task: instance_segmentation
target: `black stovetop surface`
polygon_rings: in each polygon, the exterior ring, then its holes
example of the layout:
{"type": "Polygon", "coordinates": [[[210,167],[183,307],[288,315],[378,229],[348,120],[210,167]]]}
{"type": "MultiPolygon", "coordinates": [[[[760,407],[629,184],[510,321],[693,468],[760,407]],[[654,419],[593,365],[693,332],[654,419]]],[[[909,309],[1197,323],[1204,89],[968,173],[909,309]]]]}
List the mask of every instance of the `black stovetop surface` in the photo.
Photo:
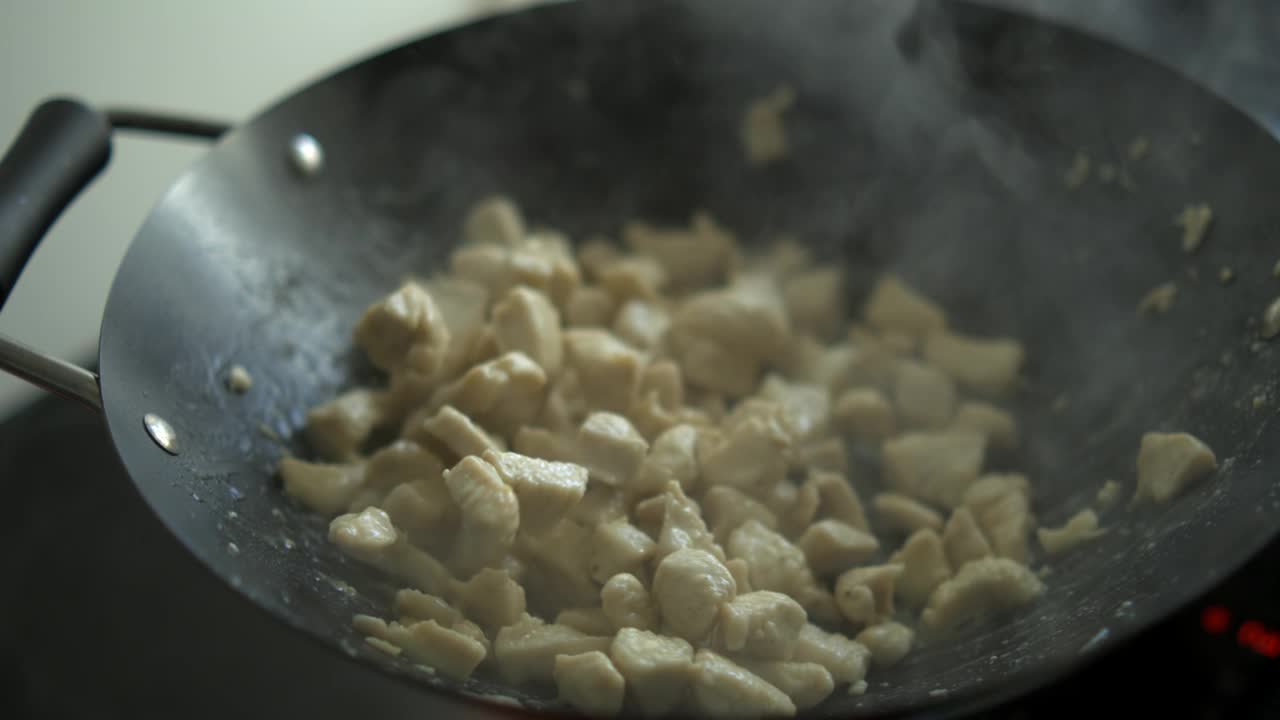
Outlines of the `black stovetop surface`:
{"type": "MultiPolygon", "coordinates": [[[[63,401],[48,399],[0,425],[0,478],[7,496],[0,533],[0,717],[140,718],[377,717],[409,715],[406,708],[363,696],[340,679],[346,667],[331,653],[272,620],[195,562],[147,508],[120,467],[97,415],[63,401]]],[[[1067,679],[988,714],[1000,718],[1084,717],[1091,713],[1134,712],[1139,717],[1200,718],[1280,718],[1280,608],[1280,540],[1199,603],[1166,620],[1067,679]]]]}

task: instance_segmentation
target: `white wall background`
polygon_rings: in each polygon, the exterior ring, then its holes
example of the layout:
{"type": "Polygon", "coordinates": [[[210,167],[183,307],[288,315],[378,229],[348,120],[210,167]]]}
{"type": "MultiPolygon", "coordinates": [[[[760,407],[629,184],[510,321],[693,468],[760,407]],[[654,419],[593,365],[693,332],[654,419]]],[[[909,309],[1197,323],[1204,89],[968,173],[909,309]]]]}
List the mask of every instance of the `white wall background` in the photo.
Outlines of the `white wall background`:
{"type": "MultiPolygon", "coordinates": [[[[240,121],[293,89],[376,50],[478,16],[528,4],[536,0],[182,0],[4,0],[0,30],[0,144],[8,144],[36,103],[52,94],[72,94],[93,103],[167,109],[240,121]]],[[[44,351],[81,362],[95,356],[98,330],[111,278],[137,227],[174,178],[203,150],[203,145],[129,137],[117,139],[109,168],[60,220],[27,267],[18,286],[0,314],[0,331],[44,351]]],[[[0,419],[35,397],[36,392],[21,382],[0,373],[0,419]]]]}

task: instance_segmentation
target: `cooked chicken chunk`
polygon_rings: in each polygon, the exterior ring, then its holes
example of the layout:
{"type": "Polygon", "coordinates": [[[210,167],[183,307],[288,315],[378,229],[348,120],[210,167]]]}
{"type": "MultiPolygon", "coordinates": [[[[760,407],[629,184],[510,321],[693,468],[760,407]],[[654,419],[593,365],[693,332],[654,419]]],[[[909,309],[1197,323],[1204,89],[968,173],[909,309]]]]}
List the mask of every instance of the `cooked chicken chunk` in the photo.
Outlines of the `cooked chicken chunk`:
{"type": "Polygon", "coordinates": [[[1051,528],[1043,527],[1037,530],[1037,536],[1046,553],[1050,555],[1056,555],[1070,550],[1079,545],[1101,536],[1105,532],[1099,528],[1097,514],[1092,509],[1085,509],[1074,515],[1061,528],[1051,528]]]}
{"type": "Polygon", "coordinates": [[[545,295],[528,287],[515,286],[493,307],[493,325],[496,348],[499,353],[522,352],[539,365],[549,377],[556,375],[562,366],[563,354],[559,312],[545,295]]]}
{"type": "Polygon", "coordinates": [[[984,459],[985,442],[983,436],[969,431],[908,432],[884,443],[882,450],[883,470],[886,484],[892,488],[926,502],[936,503],[949,508],[959,504],[966,490],[976,481],[984,459]]]}
{"type": "Polygon", "coordinates": [[[1211,449],[1196,437],[1186,433],[1146,433],[1142,439],[1137,461],[1137,491],[1134,497],[1135,501],[1149,499],[1157,503],[1165,503],[1182,491],[1187,486],[1217,469],[1217,461],[1211,449]]]}
{"type": "Polygon", "coordinates": [[[668,713],[678,705],[695,677],[692,646],[682,638],[664,636],[633,628],[623,628],[617,632],[607,652],[615,666],[625,678],[629,696],[643,713],[650,716],[658,716],[668,713]]]}
{"type": "Polygon", "coordinates": [[[497,470],[486,461],[474,456],[468,456],[444,474],[450,494],[462,517],[451,564],[460,575],[467,576],[479,569],[499,563],[511,548],[520,520],[520,507],[515,492],[503,482],[497,470]]]}
{"type": "Polygon", "coordinates": [[[967,564],[953,577],[943,582],[934,590],[922,615],[922,622],[931,629],[949,629],[978,618],[987,613],[1004,610],[1026,604],[1044,592],[1044,585],[1034,572],[1023,565],[1006,558],[984,558],[967,564]]]}
{"type": "Polygon", "coordinates": [[[736,584],[730,572],[718,558],[703,550],[684,548],[669,554],[658,564],[653,581],[653,595],[661,614],[664,629],[691,642],[699,642],[705,639],[715,622],[721,605],[732,600],[736,594],[736,584]]]}
{"type": "Polygon", "coordinates": [[[604,614],[610,621],[614,629],[633,628],[644,630],[658,630],[658,608],[644,584],[634,575],[627,573],[620,573],[608,579],[601,591],[601,601],[604,614]]]}
{"type": "Polygon", "coordinates": [[[615,715],[621,711],[625,695],[625,681],[606,654],[600,650],[576,654],[562,654],[555,656],[553,673],[560,699],[579,711],[592,716],[604,716],[615,715]]]}
{"type": "Polygon", "coordinates": [[[791,657],[801,629],[807,622],[806,612],[795,600],[785,594],[769,591],[755,591],[741,594],[720,606],[716,634],[717,645],[727,651],[765,660],[785,660],[791,657]]]}
{"type": "Polygon", "coordinates": [[[589,636],[569,627],[546,623],[535,617],[526,615],[519,622],[502,628],[497,632],[493,645],[495,658],[499,672],[511,683],[534,681],[548,683],[554,680],[555,658],[559,655],[572,655],[596,651],[604,652],[609,649],[611,642],[609,637],[589,636]]]}
{"type": "Polygon", "coordinates": [[[627,487],[637,473],[648,451],[648,444],[625,417],[609,412],[591,413],[582,425],[577,436],[577,445],[579,461],[588,468],[592,479],[616,487],[627,487]]]}
{"type": "Polygon", "coordinates": [[[789,697],[780,690],[749,671],[724,657],[709,650],[697,650],[694,663],[694,678],[692,684],[693,706],[701,713],[713,718],[768,717],[793,716],[796,709],[789,697]]]}

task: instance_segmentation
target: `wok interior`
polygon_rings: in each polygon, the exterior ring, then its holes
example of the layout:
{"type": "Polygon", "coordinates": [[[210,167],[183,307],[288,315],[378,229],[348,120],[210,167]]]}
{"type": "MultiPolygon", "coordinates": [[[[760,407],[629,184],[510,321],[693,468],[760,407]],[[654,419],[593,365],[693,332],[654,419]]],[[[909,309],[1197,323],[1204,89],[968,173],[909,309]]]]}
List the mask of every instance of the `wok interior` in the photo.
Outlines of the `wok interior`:
{"type": "MultiPolygon", "coordinates": [[[[122,455],[148,500],[195,553],[259,603],[304,629],[387,668],[443,684],[366,647],[349,627],[351,614],[383,609],[395,586],[342,558],[325,540],[325,523],[285,500],[271,474],[282,449],[261,428],[290,437],[310,407],[370,375],[349,342],[360,309],[410,275],[443,270],[467,205],[498,190],[518,200],[532,221],[563,229],[576,238],[616,232],[626,218],[683,224],[694,209],[706,209],[751,245],[790,233],[847,270],[853,308],[876,275],[891,268],[944,306],[961,332],[1019,337],[1028,347],[1027,387],[1017,401],[1024,449],[1004,461],[1031,474],[1039,523],[1054,526],[1089,504],[1104,479],[1118,479],[1131,494],[1137,441],[1146,430],[1189,430],[1216,449],[1222,468],[1216,477],[1169,507],[1104,515],[1108,535],[1052,564],[1048,594],[1027,611],[934,647],[919,648],[891,671],[873,671],[866,697],[833,697],[818,713],[872,713],[1012,691],[1078,660],[1103,629],[1105,646],[1187,599],[1235,566],[1271,534],[1264,516],[1277,497],[1264,469],[1277,452],[1270,412],[1252,409],[1252,397],[1273,395],[1270,347],[1250,348],[1257,334],[1249,324],[1269,299],[1269,229],[1280,225],[1262,193],[1280,173],[1274,141],[1234,110],[1165,70],[1065,30],[966,5],[924,8],[910,23],[904,3],[815,1],[777,13],[765,0],[723,3],[650,1],[562,5],[488,22],[392,51],[297,95],[237,132],[179,181],[142,230],[116,280],[103,329],[102,369],[108,417],[122,455]],[[737,133],[745,104],[783,84],[795,88],[799,100],[787,117],[792,157],[763,171],[746,167],[737,133]],[[1093,183],[1069,193],[1061,179],[1077,150],[1119,161],[1129,140],[1142,135],[1152,143],[1150,158],[1132,165],[1135,191],[1093,183]],[[1171,217],[1191,202],[1210,202],[1217,213],[1210,240],[1195,258],[1182,255],[1171,217]],[[320,176],[303,182],[282,162],[285,143],[303,130],[325,145],[327,166],[320,176]],[[171,420],[190,449],[171,460],[140,438],[136,417],[153,410],[171,420]],[[1147,290],[1170,279],[1180,284],[1175,306],[1163,317],[1139,318],[1134,307],[1147,290]],[[226,394],[221,379],[235,362],[255,374],[254,391],[240,399],[226,394]],[[1215,281],[1219,266],[1235,267],[1240,281],[1226,289],[1215,281]]],[[[879,484],[870,465],[853,474],[865,499],[879,484]]],[[[548,703],[518,693],[531,708],[548,703]]],[[[469,693],[495,688],[471,681],[469,693]]]]}

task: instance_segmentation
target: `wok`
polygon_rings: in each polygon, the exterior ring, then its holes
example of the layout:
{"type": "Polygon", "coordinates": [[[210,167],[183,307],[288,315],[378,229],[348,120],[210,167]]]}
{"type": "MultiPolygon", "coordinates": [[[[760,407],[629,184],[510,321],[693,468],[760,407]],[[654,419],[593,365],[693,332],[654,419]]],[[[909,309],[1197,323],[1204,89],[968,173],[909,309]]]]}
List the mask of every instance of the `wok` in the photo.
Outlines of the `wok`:
{"type": "MultiPolygon", "coordinates": [[[[376,382],[349,343],[360,310],[408,275],[443,268],[468,204],[498,190],[518,199],[533,219],[578,236],[614,232],[626,217],[674,223],[705,207],[749,243],[792,232],[851,277],[849,303],[857,303],[873,275],[890,268],[943,303],[962,331],[1019,336],[1031,358],[1018,406],[1026,440],[1017,464],[1033,473],[1038,520],[1052,526],[1088,504],[1104,478],[1131,487],[1138,438],[1148,429],[1187,430],[1214,447],[1223,466],[1215,476],[1167,507],[1122,509],[1104,517],[1106,536],[1053,564],[1047,595],[1029,609],[947,643],[918,649],[893,670],[875,671],[865,697],[835,695],[814,715],[902,715],[975,709],[1048,681],[1121,642],[1223,578],[1272,537],[1279,500],[1280,437],[1272,405],[1252,400],[1274,396],[1274,348],[1258,339],[1258,316],[1273,294],[1280,210],[1271,195],[1280,178],[1280,144],[1225,101],[1161,66],[1059,26],[965,3],[925,4],[905,18],[899,3],[820,0],[779,6],[767,0],[618,0],[550,6],[477,23],[384,52],[307,87],[226,134],[174,184],[143,224],[118,271],[102,323],[98,376],[3,340],[3,367],[100,409],[121,460],[147,502],[184,545],[209,568],[274,617],[357,659],[339,683],[386,686],[382,672],[421,683],[421,701],[473,712],[515,712],[508,706],[475,703],[501,688],[478,680],[455,686],[372,650],[349,628],[351,615],[384,610],[395,584],[342,557],[325,541],[325,522],[285,499],[272,475],[283,449],[306,453],[295,437],[307,409],[355,382],[376,382]],[[782,84],[796,89],[790,158],[762,171],[746,167],[736,131],[746,103],[782,84]],[[1061,173],[1079,151],[1125,166],[1126,182],[1064,189],[1061,173]],[[1183,254],[1171,217],[1191,202],[1209,202],[1217,214],[1208,240],[1196,255],[1183,254]],[[1134,307],[1149,288],[1173,279],[1180,286],[1174,306],[1162,317],[1139,317],[1134,307]],[[256,384],[244,397],[226,392],[224,378],[233,363],[250,369],[256,384]],[[1142,161],[1124,161],[1127,144],[1142,135],[1152,149],[1142,161]],[[1234,267],[1237,281],[1224,288],[1215,273],[1234,267]]],[[[65,100],[37,111],[0,170],[0,279],[6,292],[44,229],[107,160],[109,123],[216,136],[218,126],[117,113],[106,117],[65,100]]],[[[507,693],[528,710],[557,710],[549,695],[507,693]]]]}

